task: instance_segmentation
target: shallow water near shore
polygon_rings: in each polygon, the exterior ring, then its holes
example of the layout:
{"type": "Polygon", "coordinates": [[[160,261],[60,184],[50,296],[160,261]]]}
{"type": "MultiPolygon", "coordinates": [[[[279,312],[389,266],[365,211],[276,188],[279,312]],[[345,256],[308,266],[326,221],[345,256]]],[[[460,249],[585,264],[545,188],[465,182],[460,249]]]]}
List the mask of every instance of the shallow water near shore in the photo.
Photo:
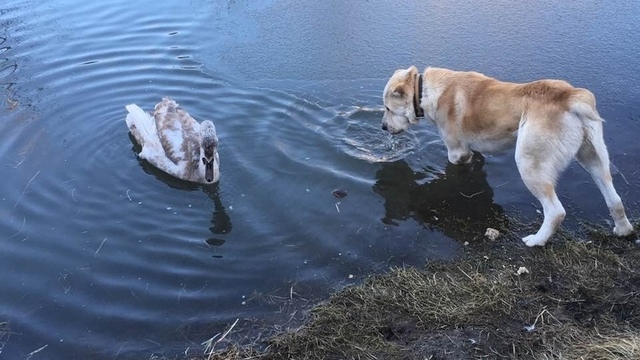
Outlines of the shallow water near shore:
{"type": "MultiPolygon", "coordinates": [[[[614,182],[632,217],[638,215],[640,106],[640,69],[634,40],[640,37],[640,10],[635,2],[565,4],[561,2],[521,5],[488,2],[469,9],[435,2],[399,6],[397,2],[191,1],[86,3],[75,0],[39,2],[11,0],[0,5],[0,236],[0,320],[10,323],[11,335],[0,343],[0,359],[39,358],[127,359],[156,353],[173,356],[197,349],[201,342],[224,330],[237,319],[285,323],[296,309],[282,306],[292,296],[299,307],[327,297],[330,292],[392,266],[421,265],[427,260],[453,258],[464,242],[481,236],[485,227],[510,212],[530,221],[539,220],[538,205],[519,180],[512,153],[475,158],[471,167],[447,165],[445,149],[433,126],[425,122],[394,138],[380,130],[381,94],[387,78],[398,67],[431,65],[473,70],[514,82],[554,76],[595,92],[614,168],[614,182]],[[124,121],[126,103],[135,103],[149,110],[163,96],[171,96],[196,118],[215,121],[220,139],[221,181],[215,186],[197,186],[169,177],[138,158],[124,121]],[[348,196],[336,199],[331,192],[344,189],[348,196]],[[461,220],[472,225],[461,229],[461,220]]],[[[569,213],[565,226],[577,228],[581,221],[608,222],[606,204],[586,173],[574,163],[562,177],[558,190],[569,213]]]]}

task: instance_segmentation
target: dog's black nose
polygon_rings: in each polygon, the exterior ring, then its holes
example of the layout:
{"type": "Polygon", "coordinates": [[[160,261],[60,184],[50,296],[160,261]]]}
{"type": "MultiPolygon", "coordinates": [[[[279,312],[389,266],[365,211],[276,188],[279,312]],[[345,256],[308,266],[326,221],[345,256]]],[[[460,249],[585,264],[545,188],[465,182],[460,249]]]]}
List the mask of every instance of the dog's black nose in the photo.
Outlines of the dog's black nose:
{"type": "Polygon", "coordinates": [[[382,130],[387,131],[387,125],[383,123],[382,126],[382,130]]]}

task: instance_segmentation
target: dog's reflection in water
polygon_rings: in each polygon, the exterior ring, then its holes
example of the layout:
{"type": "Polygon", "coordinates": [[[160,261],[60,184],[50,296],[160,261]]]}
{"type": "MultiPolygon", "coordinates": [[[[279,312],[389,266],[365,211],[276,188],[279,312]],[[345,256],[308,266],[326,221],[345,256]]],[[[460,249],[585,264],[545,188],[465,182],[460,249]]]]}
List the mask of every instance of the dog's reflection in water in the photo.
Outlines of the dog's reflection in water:
{"type": "Polygon", "coordinates": [[[493,202],[493,191],[486,179],[486,175],[482,168],[484,161],[482,155],[475,153],[470,164],[458,165],[448,163],[444,173],[429,169],[414,172],[404,160],[385,164],[376,174],[376,180],[372,190],[384,199],[385,214],[381,222],[392,225],[398,225],[398,220],[413,219],[426,226],[440,230],[447,236],[457,240],[470,240],[479,236],[483,236],[487,227],[499,228],[507,223],[503,208],[493,202]]]}

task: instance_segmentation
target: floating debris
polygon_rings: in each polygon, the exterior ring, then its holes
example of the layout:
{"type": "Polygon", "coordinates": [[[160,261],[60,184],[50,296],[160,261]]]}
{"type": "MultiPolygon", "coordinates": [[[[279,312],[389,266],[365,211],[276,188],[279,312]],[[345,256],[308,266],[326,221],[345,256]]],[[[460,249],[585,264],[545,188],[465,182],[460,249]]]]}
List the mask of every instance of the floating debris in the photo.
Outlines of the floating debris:
{"type": "Polygon", "coordinates": [[[17,108],[19,103],[18,100],[14,100],[14,99],[7,98],[6,101],[7,101],[7,105],[6,109],[9,110],[13,110],[17,108]]]}
{"type": "Polygon", "coordinates": [[[335,189],[337,190],[333,190],[332,193],[333,196],[339,199],[343,198],[347,196],[347,192],[345,190],[339,189],[335,189]]]}
{"type": "Polygon", "coordinates": [[[102,241],[97,250],[95,251],[94,256],[98,256],[98,254],[105,242],[106,242],[107,238],[105,237],[102,241]]]}

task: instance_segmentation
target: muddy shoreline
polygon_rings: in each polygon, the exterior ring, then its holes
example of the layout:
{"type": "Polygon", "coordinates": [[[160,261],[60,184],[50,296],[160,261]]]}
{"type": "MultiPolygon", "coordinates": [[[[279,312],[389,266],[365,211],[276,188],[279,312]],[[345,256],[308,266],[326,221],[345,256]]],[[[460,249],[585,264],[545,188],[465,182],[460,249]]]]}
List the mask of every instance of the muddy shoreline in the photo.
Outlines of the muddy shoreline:
{"type": "Polygon", "coordinates": [[[448,359],[481,359],[490,358],[523,359],[640,359],[639,311],[640,299],[640,251],[633,238],[619,239],[611,236],[610,229],[583,226],[580,232],[560,231],[545,248],[528,248],[519,240],[520,236],[535,228],[536,224],[520,224],[510,221],[509,229],[500,229],[502,235],[494,241],[483,238],[466,245],[461,257],[453,261],[439,261],[428,263],[422,268],[397,268],[384,275],[371,276],[359,285],[349,286],[313,308],[303,325],[296,329],[279,333],[259,343],[245,344],[234,341],[232,335],[219,343],[214,353],[189,359],[448,359]]]}

